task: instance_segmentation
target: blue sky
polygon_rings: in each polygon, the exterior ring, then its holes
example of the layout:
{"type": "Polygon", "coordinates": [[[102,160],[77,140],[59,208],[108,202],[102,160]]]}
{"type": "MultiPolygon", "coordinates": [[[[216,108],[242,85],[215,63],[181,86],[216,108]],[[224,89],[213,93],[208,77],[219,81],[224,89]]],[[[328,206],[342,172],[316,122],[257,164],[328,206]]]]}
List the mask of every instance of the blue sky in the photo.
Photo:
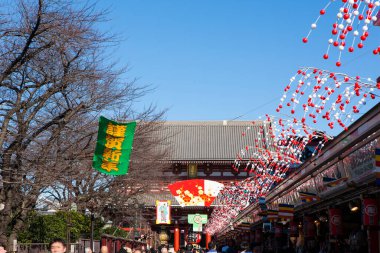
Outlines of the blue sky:
{"type": "MultiPolygon", "coordinates": [[[[108,8],[110,13],[106,16],[111,20],[100,27],[118,35],[122,40],[119,46],[111,51],[111,58],[119,61],[121,65],[129,65],[130,69],[125,78],[137,78],[140,85],[151,85],[157,89],[141,99],[137,106],[141,107],[153,103],[160,109],[168,109],[166,120],[230,120],[244,114],[239,120],[253,120],[266,113],[274,113],[285,86],[300,66],[313,66],[336,71],[335,60],[326,61],[321,58],[327,47],[327,41],[330,37],[332,19],[339,7],[340,1],[336,1],[323,18],[307,44],[302,44],[302,38],[308,33],[310,25],[329,0],[294,0],[290,1],[276,0],[269,1],[247,0],[105,0],[98,2],[97,9],[108,8]]],[[[364,48],[354,54],[344,53],[343,66],[338,70],[352,75],[375,78],[380,74],[379,68],[380,56],[372,56],[372,50],[380,44],[380,27],[371,27],[369,37],[364,48]]],[[[337,59],[332,54],[330,59],[337,59]]]]}

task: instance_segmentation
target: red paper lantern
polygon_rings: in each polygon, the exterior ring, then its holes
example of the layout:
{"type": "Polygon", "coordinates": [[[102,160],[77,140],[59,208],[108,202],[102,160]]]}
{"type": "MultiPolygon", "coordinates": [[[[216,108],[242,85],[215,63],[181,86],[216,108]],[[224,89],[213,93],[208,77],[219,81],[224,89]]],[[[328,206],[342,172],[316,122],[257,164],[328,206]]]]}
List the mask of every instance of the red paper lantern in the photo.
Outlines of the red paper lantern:
{"type": "Polygon", "coordinates": [[[378,225],[379,220],[378,219],[379,217],[377,201],[376,199],[368,198],[364,199],[363,200],[363,225],[366,226],[374,226],[378,225]]]}
{"type": "Polygon", "coordinates": [[[335,236],[339,236],[343,234],[342,221],[342,209],[332,208],[330,209],[329,210],[329,223],[330,235],[335,236]]]}

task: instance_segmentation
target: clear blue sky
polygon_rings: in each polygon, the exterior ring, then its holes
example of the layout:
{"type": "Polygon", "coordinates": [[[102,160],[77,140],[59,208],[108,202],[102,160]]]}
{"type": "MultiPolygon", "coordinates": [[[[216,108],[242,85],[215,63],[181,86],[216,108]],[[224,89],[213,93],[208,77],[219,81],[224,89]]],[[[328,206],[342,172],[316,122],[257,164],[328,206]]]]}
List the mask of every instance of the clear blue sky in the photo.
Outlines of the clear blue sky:
{"type": "MultiPolygon", "coordinates": [[[[302,38],[308,33],[310,25],[317,18],[319,11],[330,0],[293,0],[289,1],[277,0],[267,1],[245,0],[100,0],[97,8],[108,8],[110,21],[101,27],[117,34],[122,40],[121,44],[113,50],[111,57],[119,60],[121,64],[127,64],[131,67],[126,78],[139,78],[138,83],[142,85],[152,85],[157,89],[143,98],[138,106],[154,103],[161,109],[168,108],[167,120],[215,120],[232,119],[249,111],[241,120],[250,120],[266,113],[274,113],[284,87],[300,66],[313,66],[336,71],[335,60],[322,60],[330,34],[332,18],[335,14],[341,1],[328,11],[306,45],[302,43],[302,38]]],[[[372,49],[380,45],[380,27],[370,27],[370,36],[362,50],[357,49],[355,54],[344,53],[343,66],[338,70],[353,75],[375,78],[380,74],[380,56],[372,56],[372,49]]],[[[336,55],[331,55],[331,59],[336,59],[336,55]]]]}

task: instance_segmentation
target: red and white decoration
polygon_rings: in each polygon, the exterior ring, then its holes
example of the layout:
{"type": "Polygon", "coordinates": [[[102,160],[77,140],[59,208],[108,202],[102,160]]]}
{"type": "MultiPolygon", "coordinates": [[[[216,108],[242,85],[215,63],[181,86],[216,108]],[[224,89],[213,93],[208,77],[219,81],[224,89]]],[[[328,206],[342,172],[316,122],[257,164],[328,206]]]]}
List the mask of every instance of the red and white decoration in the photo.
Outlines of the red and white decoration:
{"type": "Polygon", "coordinates": [[[176,199],[181,206],[210,206],[213,202],[221,190],[225,186],[221,183],[209,180],[197,179],[193,179],[195,180],[191,180],[179,181],[174,183],[168,186],[168,187],[172,194],[176,199]]]}
{"type": "MultiPolygon", "coordinates": [[[[323,56],[324,59],[328,59],[330,55],[330,49],[337,49],[338,53],[338,58],[336,62],[336,66],[341,66],[342,64],[341,60],[342,52],[347,51],[350,53],[363,48],[366,41],[370,35],[370,29],[372,25],[376,26],[380,26],[380,15],[379,11],[380,1],[374,0],[342,0],[340,1],[330,0],[324,8],[320,10],[318,18],[311,25],[310,32],[301,40],[306,44],[308,41],[312,31],[316,29],[320,18],[325,15],[328,11],[332,11],[331,6],[339,6],[336,16],[336,20],[332,23],[331,38],[327,40],[328,45],[326,53],[323,56]]],[[[374,54],[380,54],[380,47],[373,50],[374,54]]]]}

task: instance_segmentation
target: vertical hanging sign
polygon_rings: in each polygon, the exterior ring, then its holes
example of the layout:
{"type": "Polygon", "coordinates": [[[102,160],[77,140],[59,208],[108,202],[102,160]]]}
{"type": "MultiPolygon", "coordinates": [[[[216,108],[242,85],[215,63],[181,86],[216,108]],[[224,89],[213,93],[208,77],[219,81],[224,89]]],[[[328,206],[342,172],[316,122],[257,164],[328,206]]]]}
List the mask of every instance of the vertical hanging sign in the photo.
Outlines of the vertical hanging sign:
{"type": "Polygon", "coordinates": [[[156,203],[156,224],[171,224],[171,210],[170,208],[171,202],[170,200],[166,201],[161,201],[157,200],[156,203]]]}
{"type": "Polygon", "coordinates": [[[121,123],[109,120],[101,116],[99,120],[99,128],[94,157],[93,158],[93,168],[103,173],[113,175],[123,175],[127,174],[130,161],[130,158],[136,125],[136,122],[125,123],[121,123]]]}
{"type": "Polygon", "coordinates": [[[379,215],[378,210],[377,199],[373,198],[367,198],[363,199],[363,206],[362,204],[363,210],[362,209],[363,215],[363,225],[366,226],[377,226],[379,221],[378,216],[379,215]]]}
{"type": "Polygon", "coordinates": [[[329,211],[329,223],[330,235],[335,236],[339,236],[343,235],[342,218],[342,210],[340,209],[334,208],[330,208],[329,211]]]}

